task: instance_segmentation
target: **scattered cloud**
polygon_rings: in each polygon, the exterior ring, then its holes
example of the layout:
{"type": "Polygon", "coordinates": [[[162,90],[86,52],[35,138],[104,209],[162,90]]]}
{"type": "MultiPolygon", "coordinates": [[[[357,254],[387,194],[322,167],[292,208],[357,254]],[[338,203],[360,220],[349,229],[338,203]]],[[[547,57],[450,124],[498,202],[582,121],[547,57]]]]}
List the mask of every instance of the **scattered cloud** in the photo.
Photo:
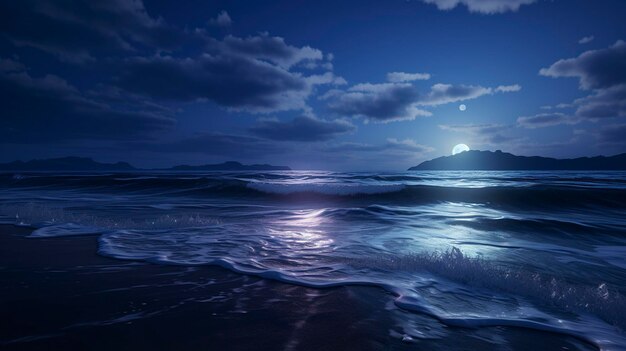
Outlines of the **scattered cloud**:
{"type": "Polygon", "coordinates": [[[438,125],[441,129],[450,131],[467,133],[472,134],[493,134],[498,133],[507,129],[508,127],[507,125],[499,124],[464,124],[458,125],[438,125]]]}
{"type": "Polygon", "coordinates": [[[593,50],[587,51],[575,58],[562,59],[554,63],[549,67],[540,69],[540,75],[556,78],[561,77],[574,77],[579,78],[580,88],[584,90],[607,88],[619,84],[626,83],[626,42],[619,40],[613,45],[605,49],[593,50]]]}
{"type": "Polygon", "coordinates": [[[592,119],[596,119],[620,117],[626,117],[626,83],[622,84],[616,85],[609,88],[596,90],[594,93],[586,97],[575,100],[574,104],[578,106],[576,111],[576,115],[583,118],[592,119]]]}
{"type": "Polygon", "coordinates": [[[141,1],[112,0],[103,2],[97,1],[64,1],[42,0],[25,0],[21,1],[0,1],[0,13],[7,14],[0,23],[0,30],[14,45],[32,47],[52,54],[65,61],[74,62],[82,62],[93,60],[98,54],[107,56],[119,51],[127,53],[134,52],[140,48],[151,47],[152,51],[169,50],[180,45],[184,35],[182,31],[168,25],[161,19],[151,17],[141,1]]]}
{"type": "Polygon", "coordinates": [[[330,121],[311,116],[299,116],[290,121],[283,122],[275,118],[269,118],[261,119],[258,124],[250,128],[250,132],[260,137],[278,141],[299,141],[304,142],[329,140],[339,135],[354,131],[356,127],[348,121],[339,119],[330,121]]]}
{"type": "Polygon", "coordinates": [[[420,108],[420,106],[434,106],[477,98],[486,95],[497,93],[516,92],[522,88],[518,85],[500,86],[496,88],[468,85],[434,84],[427,94],[421,94],[415,86],[408,82],[393,82],[376,84],[370,83],[357,84],[345,90],[334,89],[319,98],[328,101],[328,107],[331,111],[343,116],[362,117],[375,122],[386,122],[406,120],[412,120],[419,116],[432,116],[431,112],[420,108]]]}
{"type": "Polygon", "coordinates": [[[11,73],[22,72],[26,71],[26,66],[17,60],[11,59],[0,58],[0,73],[11,73]]]}
{"type": "Polygon", "coordinates": [[[386,142],[382,144],[372,144],[348,142],[338,144],[326,148],[327,151],[338,152],[405,152],[421,154],[428,153],[434,151],[434,148],[419,144],[411,139],[399,140],[395,138],[388,138],[386,142]]]}
{"type": "MultiPolygon", "coordinates": [[[[183,102],[208,100],[234,110],[258,113],[305,109],[307,99],[317,85],[346,83],[343,79],[332,74],[332,56],[309,46],[296,47],[285,42],[283,38],[264,33],[243,38],[229,35],[220,40],[211,37],[205,29],[180,28],[167,24],[164,19],[150,16],[141,1],[112,0],[104,3],[81,0],[68,2],[24,0],[15,2],[1,2],[0,12],[12,14],[0,23],[0,30],[15,45],[32,47],[52,54],[65,61],[84,63],[97,58],[102,69],[117,73],[115,80],[106,83],[126,90],[131,94],[139,93],[149,98],[183,102]],[[294,67],[307,64],[323,67],[328,71],[323,74],[305,74],[294,67]]],[[[223,26],[232,23],[229,14],[223,10],[211,23],[223,26]]]]}
{"type": "Polygon", "coordinates": [[[346,142],[328,145],[320,149],[324,159],[332,159],[340,155],[342,156],[334,161],[340,164],[345,164],[347,160],[352,164],[360,165],[363,169],[405,169],[422,161],[435,149],[429,146],[420,144],[412,139],[405,139],[387,138],[384,142],[380,143],[346,142]]]}
{"type": "Polygon", "coordinates": [[[429,80],[432,76],[428,73],[416,73],[394,72],[389,72],[386,77],[388,82],[394,83],[398,83],[414,81],[419,80],[429,80]]]}
{"type": "Polygon", "coordinates": [[[217,16],[218,17],[209,20],[209,24],[217,26],[224,27],[230,26],[232,24],[232,20],[229,14],[225,11],[221,11],[217,16]]]}
{"type": "Polygon", "coordinates": [[[492,94],[492,89],[479,86],[466,85],[434,84],[431,88],[429,93],[425,96],[420,98],[420,105],[438,105],[471,99],[474,99],[484,95],[492,94]]]}
{"type": "Polygon", "coordinates": [[[579,118],[574,116],[570,116],[562,113],[554,112],[556,113],[546,113],[538,114],[531,116],[522,116],[517,118],[517,122],[519,126],[530,129],[546,127],[565,124],[577,124],[582,120],[579,118]]]}
{"type": "Polygon", "coordinates": [[[601,127],[596,135],[601,145],[626,145],[626,124],[612,124],[601,127]]]}
{"type": "Polygon", "coordinates": [[[300,62],[322,60],[323,56],[322,52],[307,46],[299,48],[286,44],[283,38],[263,35],[244,39],[228,36],[222,41],[215,41],[211,47],[212,52],[203,54],[197,57],[178,57],[157,55],[148,57],[138,57],[127,59],[119,64],[120,73],[117,84],[124,89],[154,98],[178,101],[194,101],[209,100],[227,108],[255,113],[266,113],[280,111],[306,109],[306,101],[315,86],[326,84],[342,84],[346,81],[330,72],[308,75],[289,69],[300,62]]]}
{"type": "Polygon", "coordinates": [[[563,148],[570,149],[574,145],[580,142],[580,135],[575,134],[568,139],[562,141],[540,142],[533,142],[526,140],[521,140],[512,146],[524,153],[528,153],[532,150],[533,153],[545,154],[547,152],[552,152],[557,151],[565,149],[563,148]]]}
{"type": "Polygon", "coordinates": [[[225,37],[222,42],[216,42],[216,46],[219,50],[221,54],[226,54],[230,56],[235,56],[252,58],[258,60],[268,61],[284,69],[288,69],[295,64],[303,61],[312,62],[323,60],[324,56],[322,51],[307,46],[299,47],[288,45],[282,37],[272,37],[265,33],[260,35],[241,38],[230,35],[225,37]]]}
{"type": "Polygon", "coordinates": [[[514,12],[518,10],[520,6],[534,3],[537,0],[422,0],[423,2],[436,5],[439,10],[451,10],[461,5],[466,6],[470,12],[485,14],[495,14],[504,13],[510,11],[514,12]]]}
{"type": "Polygon", "coordinates": [[[416,105],[419,95],[415,87],[408,83],[390,83],[374,84],[366,83],[357,85],[350,87],[347,91],[336,90],[332,90],[320,98],[329,101],[328,108],[332,111],[343,116],[358,117],[362,117],[374,122],[386,122],[404,120],[412,120],[419,116],[431,116],[430,112],[416,108],[416,105]]]}
{"type": "Polygon", "coordinates": [[[155,98],[176,101],[189,101],[210,100],[222,106],[256,112],[265,111],[275,111],[304,108],[305,100],[311,89],[306,80],[283,69],[267,63],[243,57],[217,56],[206,55],[198,58],[178,58],[167,56],[139,57],[127,60],[120,67],[121,71],[117,85],[126,90],[155,98]]]}
{"type": "Polygon", "coordinates": [[[579,87],[583,90],[592,90],[591,95],[575,100],[572,105],[562,104],[566,106],[576,106],[575,115],[578,117],[593,120],[626,116],[626,42],[620,40],[608,48],[603,49],[586,51],[577,57],[557,61],[548,68],[544,68],[539,71],[541,75],[552,77],[574,77],[579,78],[579,87]]]}
{"type": "Polygon", "coordinates": [[[493,92],[500,93],[513,92],[517,92],[521,90],[522,89],[520,85],[516,84],[512,85],[501,85],[495,88],[493,92]]]}
{"type": "Polygon", "coordinates": [[[131,100],[122,105],[101,99],[94,95],[85,94],[62,78],[55,75],[32,76],[24,65],[15,60],[3,59],[0,63],[0,89],[3,93],[3,117],[0,121],[0,138],[5,142],[37,144],[54,141],[62,141],[80,139],[125,139],[148,136],[155,132],[171,128],[174,124],[174,120],[166,111],[131,100]]]}
{"type": "Polygon", "coordinates": [[[589,43],[595,39],[593,35],[589,35],[591,36],[586,36],[581,38],[578,42],[580,44],[585,44],[589,43]]]}
{"type": "Polygon", "coordinates": [[[509,142],[519,139],[505,134],[506,131],[510,130],[510,126],[502,124],[463,124],[459,125],[438,125],[443,130],[464,133],[473,137],[472,143],[477,144],[487,144],[491,145],[509,142]]]}
{"type": "Polygon", "coordinates": [[[541,106],[540,109],[547,110],[558,109],[562,109],[574,107],[574,104],[568,103],[560,103],[558,104],[553,106],[551,105],[541,106]]]}
{"type": "Polygon", "coordinates": [[[518,85],[499,86],[495,88],[486,87],[471,85],[436,84],[431,87],[429,94],[420,97],[419,101],[419,105],[430,105],[432,106],[467,100],[474,99],[486,95],[491,95],[495,93],[518,92],[522,87],[518,85]]]}

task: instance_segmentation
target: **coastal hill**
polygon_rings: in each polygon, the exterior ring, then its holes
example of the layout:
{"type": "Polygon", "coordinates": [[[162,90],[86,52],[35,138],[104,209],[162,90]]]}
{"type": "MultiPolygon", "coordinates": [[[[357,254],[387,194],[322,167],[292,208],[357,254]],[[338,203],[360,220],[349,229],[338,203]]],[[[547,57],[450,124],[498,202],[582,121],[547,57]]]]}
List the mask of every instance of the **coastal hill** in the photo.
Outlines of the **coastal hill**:
{"type": "Polygon", "coordinates": [[[488,151],[470,150],[451,156],[446,156],[423,162],[417,166],[409,168],[409,170],[626,170],[626,153],[608,157],[603,156],[589,157],[584,157],[572,159],[559,159],[535,156],[531,157],[522,156],[518,156],[498,150],[494,152],[488,151]]]}
{"type": "MultiPolygon", "coordinates": [[[[76,157],[63,157],[65,158],[37,159],[25,162],[21,161],[16,161],[8,163],[0,163],[0,171],[126,171],[143,170],[134,167],[127,162],[107,163],[97,162],[90,158],[76,157]]],[[[183,171],[237,171],[260,170],[266,171],[271,170],[290,170],[290,168],[285,166],[274,166],[265,164],[245,165],[233,161],[219,164],[211,164],[195,166],[182,165],[160,170],[183,171]]]]}

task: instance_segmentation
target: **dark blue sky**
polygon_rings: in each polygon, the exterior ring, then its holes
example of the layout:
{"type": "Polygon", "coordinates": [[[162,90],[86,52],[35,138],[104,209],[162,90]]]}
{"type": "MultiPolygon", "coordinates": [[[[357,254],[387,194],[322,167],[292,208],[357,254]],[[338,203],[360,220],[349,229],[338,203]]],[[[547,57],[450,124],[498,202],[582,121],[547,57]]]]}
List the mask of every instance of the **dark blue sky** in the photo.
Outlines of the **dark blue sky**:
{"type": "Polygon", "coordinates": [[[242,162],[282,164],[305,169],[368,170],[402,170],[430,158],[449,154],[453,146],[462,142],[474,149],[499,149],[517,154],[573,157],[626,152],[626,42],[626,2],[619,0],[424,0],[402,1],[138,1],[120,0],[103,2],[73,1],[6,1],[0,4],[0,85],[3,112],[0,117],[0,161],[75,155],[92,157],[101,161],[126,160],[138,166],[157,167],[183,163],[198,164],[237,160],[242,162]]]}

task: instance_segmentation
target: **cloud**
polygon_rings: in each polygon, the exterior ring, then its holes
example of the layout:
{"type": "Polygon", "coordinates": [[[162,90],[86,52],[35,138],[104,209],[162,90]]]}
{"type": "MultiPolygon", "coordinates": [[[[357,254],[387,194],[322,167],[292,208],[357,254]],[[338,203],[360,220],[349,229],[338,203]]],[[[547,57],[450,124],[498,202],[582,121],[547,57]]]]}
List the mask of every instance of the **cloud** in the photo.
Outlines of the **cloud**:
{"type": "Polygon", "coordinates": [[[21,62],[11,59],[0,58],[0,73],[11,73],[26,71],[26,66],[21,63],[21,62]]]}
{"type": "Polygon", "coordinates": [[[161,19],[151,17],[147,12],[142,1],[113,0],[109,1],[82,1],[25,0],[21,1],[0,1],[0,13],[9,14],[0,21],[0,31],[15,45],[32,47],[52,54],[66,61],[81,62],[94,59],[97,55],[109,55],[115,51],[133,52],[141,48],[150,47],[154,50],[168,50],[180,45],[184,33],[168,25],[161,19]]]}
{"type": "Polygon", "coordinates": [[[303,108],[305,97],[309,94],[310,87],[305,79],[273,65],[260,61],[248,59],[244,57],[216,56],[205,55],[198,58],[177,58],[168,56],[140,57],[127,60],[120,66],[121,72],[117,85],[127,90],[155,98],[177,101],[196,101],[204,99],[213,101],[223,106],[252,111],[276,111],[303,108]]]}
{"type": "Polygon", "coordinates": [[[4,59],[0,61],[0,89],[3,93],[3,116],[0,122],[0,139],[5,142],[20,143],[40,143],[81,139],[125,139],[150,136],[155,132],[171,128],[175,121],[165,112],[131,101],[122,106],[85,94],[62,78],[55,75],[33,76],[27,72],[25,66],[16,61],[4,59]]]}
{"type": "Polygon", "coordinates": [[[346,142],[328,145],[320,149],[321,153],[321,157],[325,160],[332,160],[336,163],[338,167],[345,167],[346,164],[357,165],[362,169],[367,170],[371,170],[375,167],[381,170],[398,169],[405,169],[422,161],[435,149],[432,147],[420,144],[411,139],[405,139],[387,138],[384,142],[376,143],[346,142]]]}
{"type": "Polygon", "coordinates": [[[589,36],[586,36],[582,38],[577,42],[580,44],[585,44],[589,43],[595,39],[593,35],[589,36]]]}
{"type": "Polygon", "coordinates": [[[328,101],[328,107],[331,111],[343,116],[358,117],[363,117],[370,121],[379,122],[386,122],[406,120],[412,120],[419,116],[431,116],[432,112],[419,108],[419,106],[435,106],[449,103],[477,98],[481,96],[497,93],[514,92],[522,88],[518,85],[500,86],[496,88],[468,85],[434,84],[427,94],[420,94],[415,86],[407,82],[398,83],[382,83],[378,84],[368,83],[357,84],[346,90],[333,89],[319,98],[328,101]]]}
{"type": "Polygon", "coordinates": [[[171,140],[161,140],[157,142],[133,142],[128,144],[131,148],[140,150],[151,151],[159,153],[192,153],[215,156],[228,157],[235,159],[252,158],[276,154],[280,154],[285,152],[285,148],[275,143],[257,137],[241,135],[218,133],[200,132],[188,137],[171,140]]]}
{"type": "MultiPolygon", "coordinates": [[[[0,23],[0,28],[5,36],[16,45],[33,47],[53,54],[66,61],[81,62],[98,59],[102,68],[117,73],[116,80],[106,83],[126,90],[131,94],[138,93],[147,97],[182,102],[209,100],[233,110],[257,113],[304,109],[307,99],[317,85],[346,83],[344,79],[329,72],[322,74],[305,74],[297,70],[294,66],[310,64],[332,70],[332,55],[325,55],[320,50],[307,46],[297,47],[286,43],[284,39],[266,33],[242,38],[229,35],[221,40],[213,38],[204,29],[183,29],[168,25],[163,19],[150,16],[141,1],[114,0],[105,2],[78,0],[68,2],[27,0],[0,3],[0,11],[12,14],[0,23]]],[[[231,21],[228,12],[222,11],[211,23],[225,25],[231,21]]]]}
{"type": "Polygon", "coordinates": [[[280,141],[299,141],[303,142],[314,141],[322,141],[331,139],[339,135],[354,131],[357,127],[345,120],[337,120],[329,121],[310,116],[297,117],[290,121],[284,122],[274,119],[262,119],[257,125],[250,128],[250,132],[260,137],[280,141]]]}
{"type": "Polygon", "coordinates": [[[563,59],[556,62],[549,67],[540,70],[541,75],[553,77],[574,77],[579,78],[579,88],[585,90],[592,90],[591,95],[575,100],[571,106],[576,106],[575,116],[592,120],[605,118],[626,117],[626,42],[620,40],[610,47],[603,49],[587,51],[575,58],[563,59]]]}
{"type": "Polygon", "coordinates": [[[412,153],[420,153],[418,154],[428,153],[434,151],[434,148],[424,145],[418,143],[411,139],[407,139],[399,140],[395,138],[388,138],[385,146],[387,150],[393,150],[406,151],[412,153]]]}
{"type": "Polygon", "coordinates": [[[143,94],[149,97],[177,101],[187,101],[210,100],[222,106],[237,110],[258,113],[305,109],[307,99],[316,85],[329,84],[341,84],[345,82],[341,77],[336,77],[332,72],[316,75],[307,75],[290,70],[291,66],[303,61],[322,60],[324,55],[320,51],[307,46],[299,48],[286,44],[282,38],[263,35],[258,37],[238,38],[229,35],[222,42],[216,41],[212,42],[211,52],[195,57],[152,56],[131,58],[119,63],[120,74],[116,84],[129,91],[143,94]]]}
{"type": "Polygon", "coordinates": [[[586,97],[581,98],[574,101],[574,104],[578,106],[576,112],[576,116],[589,119],[595,119],[621,117],[626,117],[626,83],[607,88],[596,90],[594,93],[586,97]]]}
{"type": "Polygon", "coordinates": [[[517,92],[521,90],[521,86],[517,84],[513,84],[515,85],[505,85],[507,86],[502,85],[498,86],[493,90],[497,93],[516,92],[517,92]]]}
{"type": "MultiPolygon", "coordinates": [[[[55,75],[30,74],[24,65],[15,59],[0,59],[0,85],[7,99],[0,124],[0,139],[11,142],[42,142],[83,139],[124,140],[131,138],[152,138],[157,132],[170,131],[175,123],[174,117],[182,104],[210,101],[229,110],[258,113],[294,110],[311,111],[306,101],[320,85],[346,85],[345,80],[332,73],[333,55],[311,47],[290,45],[282,38],[264,33],[246,37],[226,36],[222,39],[213,38],[206,30],[174,27],[147,12],[141,0],[114,0],[103,3],[83,0],[74,0],[69,2],[24,0],[0,3],[0,12],[11,15],[0,22],[0,29],[6,42],[47,52],[65,61],[82,63],[98,59],[98,65],[91,74],[86,74],[74,83],[55,75]],[[322,68],[323,72],[302,71],[307,63],[322,68]]],[[[354,126],[345,121],[327,121],[306,117],[294,119],[293,125],[272,125],[276,127],[309,128],[309,136],[302,133],[291,138],[316,138],[321,140],[353,130],[354,126]]],[[[231,137],[215,134],[215,145],[235,145],[246,136],[231,137]]],[[[192,139],[171,144],[171,148],[180,148],[209,138],[209,133],[192,139]]],[[[211,23],[223,26],[231,23],[229,14],[223,10],[211,23]]],[[[257,125],[257,132],[268,134],[270,121],[257,125]]],[[[248,144],[269,150],[263,142],[250,142],[261,138],[253,137],[248,144]]],[[[39,55],[47,65],[51,57],[39,55]]],[[[63,65],[70,70],[86,68],[63,65]]]]}
{"type": "Polygon", "coordinates": [[[596,135],[601,145],[626,145],[626,124],[612,124],[601,127],[596,135]]]}
{"type": "Polygon", "coordinates": [[[431,78],[431,75],[427,73],[415,73],[395,72],[387,73],[387,81],[393,83],[397,83],[413,81],[418,80],[427,80],[431,78]]]}
{"type": "Polygon", "coordinates": [[[212,19],[209,20],[209,23],[216,26],[225,27],[229,26],[232,24],[232,20],[228,13],[225,11],[221,11],[217,16],[216,18],[212,19]]]}
{"type": "Polygon", "coordinates": [[[555,78],[560,77],[574,77],[579,78],[580,88],[586,90],[608,88],[615,85],[626,83],[626,42],[619,40],[613,45],[605,49],[593,50],[587,51],[575,58],[562,59],[554,63],[549,68],[542,68],[539,73],[541,75],[555,78]]]}
{"type": "Polygon", "coordinates": [[[359,84],[349,88],[347,91],[333,90],[321,97],[324,100],[329,100],[328,107],[331,111],[344,116],[363,117],[370,121],[379,122],[385,122],[414,119],[418,116],[431,116],[430,112],[418,109],[416,105],[419,95],[416,89],[411,84],[405,83],[393,83],[373,84],[367,83],[365,84],[359,84]]]}
{"type": "Polygon", "coordinates": [[[282,37],[272,37],[266,34],[256,36],[252,36],[245,38],[241,38],[230,35],[225,37],[223,41],[218,43],[221,53],[244,57],[253,58],[259,60],[266,60],[285,69],[289,69],[293,65],[303,61],[318,61],[324,58],[322,51],[306,46],[298,48],[287,44],[282,37]]]}
{"type": "Polygon", "coordinates": [[[518,85],[499,86],[495,88],[470,85],[468,85],[434,84],[431,88],[429,93],[425,96],[421,96],[418,102],[421,105],[428,105],[432,106],[473,99],[486,95],[492,95],[496,93],[518,92],[522,87],[518,85]]]}
{"type": "Polygon", "coordinates": [[[559,103],[559,104],[552,106],[551,105],[541,106],[540,109],[547,110],[557,109],[561,109],[570,108],[574,106],[573,104],[567,103],[559,103]]]}
{"type": "Polygon", "coordinates": [[[508,126],[501,124],[464,124],[460,125],[440,125],[439,127],[444,130],[467,133],[472,134],[494,134],[506,130],[508,126]]]}
{"type": "Polygon", "coordinates": [[[571,116],[561,113],[544,113],[531,116],[522,116],[517,118],[517,122],[519,126],[530,129],[539,128],[558,125],[565,124],[575,124],[579,123],[582,119],[575,117],[571,116]]]}
{"type": "Polygon", "coordinates": [[[514,12],[518,10],[520,6],[534,3],[537,0],[422,0],[423,2],[436,5],[439,10],[451,10],[460,5],[466,6],[470,12],[485,14],[497,14],[510,11],[514,12]]]}
{"type": "Polygon", "coordinates": [[[347,152],[370,153],[383,153],[387,154],[400,153],[404,154],[407,153],[413,155],[420,155],[434,151],[434,148],[419,144],[411,139],[399,140],[395,138],[388,138],[386,142],[382,144],[372,144],[348,142],[342,143],[325,148],[326,151],[333,152],[347,152]]]}
{"type": "Polygon", "coordinates": [[[500,144],[506,142],[510,142],[519,138],[504,135],[503,132],[510,130],[510,126],[501,124],[464,124],[460,125],[438,125],[443,130],[464,133],[473,137],[473,143],[482,144],[500,144]]]}
{"type": "Polygon", "coordinates": [[[492,93],[492,89],[479,86],[463,85],[436,84],[431,87],[429,94],[424,97],[420,98],[420,104],[425,105],[438,105],[471,99],[490,94],[492,93]]]}

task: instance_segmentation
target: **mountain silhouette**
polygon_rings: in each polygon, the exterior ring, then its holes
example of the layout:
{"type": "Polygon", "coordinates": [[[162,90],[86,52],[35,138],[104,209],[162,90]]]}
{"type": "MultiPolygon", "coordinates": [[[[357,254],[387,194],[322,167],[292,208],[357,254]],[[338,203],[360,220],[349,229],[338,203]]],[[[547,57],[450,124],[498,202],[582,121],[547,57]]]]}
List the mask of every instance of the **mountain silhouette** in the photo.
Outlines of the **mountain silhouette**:
{"type": "Polygon", "coordinates": [[[589,157],[585,157],[570,159],[558,159],[538,156],[528,157],[515,155],[498,150],[494,152],[488,151],[471,150],[451,156],[446,156],[423,162],[417,166],[409,168],[409,170],[626,170],[626,153],[608,157],[603,156],[589,157]]]}
{"type": "MultiPolygon", "coordinates": [[[[15,161],[8,163],[0,163],[0,171],[124,171],[143,170],[134,167],[127,162],[107,163],[97,162],[90,158],[78,157],[62,157],[64,158],[40,159],[36,159],[25,162],[21,161],[15,161]]],[[[181,165],[159,170],[186,171],[237,171],[260,170],[266,171],[271,170],[291,170],[286,166],[275,166],[264,164],[245,165],[238,162],[231,161],[218,164],[211,164],[195,166],[181,165]]]]}

